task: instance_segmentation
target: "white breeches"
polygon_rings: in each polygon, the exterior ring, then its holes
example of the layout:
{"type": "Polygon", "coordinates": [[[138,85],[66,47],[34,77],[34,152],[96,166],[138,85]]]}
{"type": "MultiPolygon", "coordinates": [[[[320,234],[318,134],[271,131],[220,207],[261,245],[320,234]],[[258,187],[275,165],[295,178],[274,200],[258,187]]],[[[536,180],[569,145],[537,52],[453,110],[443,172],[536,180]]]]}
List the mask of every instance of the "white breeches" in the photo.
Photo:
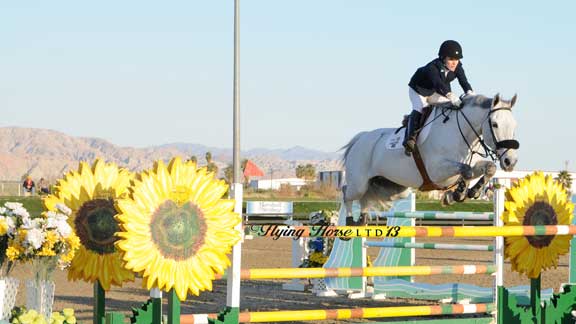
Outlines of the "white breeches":
{"type": "Polygon", "coordinates": [[[409,86],[409,98],[412,105],[412,109],[421,112],[423,107],[433,104],[436,104],[450,101],[449,99],[437,93],[434,93],[430,96],[426,97],[419,94],[409,86]]]}

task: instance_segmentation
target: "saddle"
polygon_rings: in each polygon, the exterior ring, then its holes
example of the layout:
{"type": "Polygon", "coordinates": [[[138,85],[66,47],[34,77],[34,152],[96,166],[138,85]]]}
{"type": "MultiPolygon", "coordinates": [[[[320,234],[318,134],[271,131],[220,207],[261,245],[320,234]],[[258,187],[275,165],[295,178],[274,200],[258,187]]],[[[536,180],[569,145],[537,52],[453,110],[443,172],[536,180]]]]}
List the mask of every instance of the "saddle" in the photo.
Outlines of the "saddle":
{"type": "MultiPolygon", "coordinates": [[[[418,188],[420,191],[443,190],[441,191],[447,190],[455,186],[455,184],[447,187],[441,187],[434,183],[430,178],[427,171],[419,151],[418,145],[416,144],[412,153],[412,156],[415,162],[419,172],[423,180],[423,184],[418,188]]],[[[420,122],[414,134],[417,143],[418,137],[422,128],[426,125],[426,121],[437,106],[435,105],[431,105],[423,108],[422,111],[422,115],[420,119],[420,122]]],[[[397,130],[396,133],[403,128],[407,127],[408,119],[408,115],[404,115],[402,123],[402,127],[397,130]]]]}
{"type": "MultiPolygon", "coordinates": [[[[421,116],[419,125],[417,125],[417,130],[415,134],[417,139],[417,137],[420,129],[425,125],[426,121],[432,112],[434,110],[435,106],[427,106],[422,109],[422,116],[421,116]]],[[[409,116],[409,114],[407,114],[403,116],[403,119],[401,125],[403,125],[399,128],[398,128],[396,132],[397,132],[401,129],[407,127],[408,120],[409,116]]]]}

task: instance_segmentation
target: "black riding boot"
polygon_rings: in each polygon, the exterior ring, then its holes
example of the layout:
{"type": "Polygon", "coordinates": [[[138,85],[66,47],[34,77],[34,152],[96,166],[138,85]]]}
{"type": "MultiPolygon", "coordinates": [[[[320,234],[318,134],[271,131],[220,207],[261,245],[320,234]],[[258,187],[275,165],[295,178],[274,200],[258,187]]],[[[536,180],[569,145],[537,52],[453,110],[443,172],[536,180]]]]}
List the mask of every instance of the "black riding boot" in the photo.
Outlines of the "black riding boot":
{"type": "Polygon", "coordinates": [[[412,111],[408,119],[407,125],[405,131],[405,135],[403,145],[405,148],[405,154],[409,156],[414,150],[416,143],[415,132],[420,123],[420,121],[422,114],[416,110],[412,110],[412,111]]]}

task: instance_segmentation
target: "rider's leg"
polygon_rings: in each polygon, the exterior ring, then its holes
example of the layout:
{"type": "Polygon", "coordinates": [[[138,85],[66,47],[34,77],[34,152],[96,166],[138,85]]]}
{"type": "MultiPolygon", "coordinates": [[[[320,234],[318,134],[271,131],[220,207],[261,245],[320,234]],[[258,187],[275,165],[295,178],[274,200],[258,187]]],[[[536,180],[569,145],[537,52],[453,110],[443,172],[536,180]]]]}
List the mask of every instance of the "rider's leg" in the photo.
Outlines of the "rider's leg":
{"type": "Polygon", "coordinates": [[[405,135],[403,144],[405,148],[405,152],[408,156],[413,152],[416,144],[415,131],[418,127],[420,123],[421,116],[421,112],[414,110],[413,109],[408,119],[408,122],[406,126],[405,135]]]}
{"type": "Polygon", "coordinates": [[[422,109],[426,104],[426,97],[421,96],[415,91],[411,88],[409,88],[409,96],[412,106],[412,111],[408,118],[408,122],[406,126],[405,134],[403,144],[405,148],[405,152],[408,156],[412,153],[416,144],[416,140],[414,135],[415,131],[419,125],[422,109]]]}

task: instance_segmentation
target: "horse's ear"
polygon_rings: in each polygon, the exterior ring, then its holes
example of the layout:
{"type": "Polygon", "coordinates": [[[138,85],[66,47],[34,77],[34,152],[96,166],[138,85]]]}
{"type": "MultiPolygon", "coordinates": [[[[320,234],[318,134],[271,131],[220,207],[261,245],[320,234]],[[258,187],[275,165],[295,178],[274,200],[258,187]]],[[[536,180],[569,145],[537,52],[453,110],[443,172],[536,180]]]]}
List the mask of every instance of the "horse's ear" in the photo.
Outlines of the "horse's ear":
{"type": "Polygon", "coordinates": [[[515,94],[512,98],[510,104],[511,109],[515,104],[517,100],[517,94],[515,94]]]}
{"type": "Polygon", "coordinates": [[[492,108],[493,108],[498,105],[498,104],[500,101],[500,96],[498,92],[494,97],[492,103],[492,108]]]}

